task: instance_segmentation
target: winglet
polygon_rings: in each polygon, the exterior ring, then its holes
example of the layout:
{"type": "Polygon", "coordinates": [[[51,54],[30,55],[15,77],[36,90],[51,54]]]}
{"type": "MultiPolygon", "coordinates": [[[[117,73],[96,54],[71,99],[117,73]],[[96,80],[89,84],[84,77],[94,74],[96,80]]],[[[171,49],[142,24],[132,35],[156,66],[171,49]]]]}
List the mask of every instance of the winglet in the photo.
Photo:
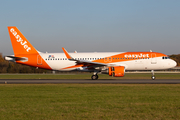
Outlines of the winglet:
{"type": "Polygon", "coordinates": [[[66,50],[66,49],[62,47],[63,50],[66,56],[69,60],[74,60],[69,54],[66,50]]]}

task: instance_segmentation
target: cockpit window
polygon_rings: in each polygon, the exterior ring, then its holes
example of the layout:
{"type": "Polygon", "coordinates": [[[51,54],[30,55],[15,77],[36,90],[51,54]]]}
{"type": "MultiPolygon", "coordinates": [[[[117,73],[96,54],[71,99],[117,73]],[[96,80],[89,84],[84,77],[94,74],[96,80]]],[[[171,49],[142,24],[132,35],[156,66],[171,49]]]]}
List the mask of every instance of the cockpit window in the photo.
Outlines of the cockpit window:
{"type": "Polygon", "coordinates": [[[163,56],[162,59],[169,59],[171,58],[167,57],[163,56]]]}

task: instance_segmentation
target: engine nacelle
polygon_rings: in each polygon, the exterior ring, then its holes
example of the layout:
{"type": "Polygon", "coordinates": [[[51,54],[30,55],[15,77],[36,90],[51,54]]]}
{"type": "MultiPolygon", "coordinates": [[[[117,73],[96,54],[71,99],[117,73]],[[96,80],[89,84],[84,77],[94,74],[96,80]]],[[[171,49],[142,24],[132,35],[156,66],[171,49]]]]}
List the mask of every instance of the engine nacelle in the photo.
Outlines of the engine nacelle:
{"type": "Polygon", "coordinates": [[[110,67],[108,68],[109,72],[109,76],[118,77],[123,77],[125,74],[125,67],[123,66],[112,66],[114,67],[110,67]]]}

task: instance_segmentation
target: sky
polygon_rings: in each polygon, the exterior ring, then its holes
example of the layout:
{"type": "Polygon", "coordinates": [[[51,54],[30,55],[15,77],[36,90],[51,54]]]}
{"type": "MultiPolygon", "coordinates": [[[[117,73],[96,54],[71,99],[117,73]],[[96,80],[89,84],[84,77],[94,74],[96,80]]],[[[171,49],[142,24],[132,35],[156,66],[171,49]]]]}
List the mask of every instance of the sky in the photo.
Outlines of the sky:
{"type": "Polygon", "coordinates": [[[78,52],[115,52],[138,51],[147,51],[151,50],[169,55],[174,54],[180,54],[180,4],[180,0],[28,0],[0,0],[0,52],[4,55],[9,55],[14,54],[10,40],[7,26],[16,26],[37,50],[43,52],[63,52],[62,47],[65,47],[68,52],[74,52],[75,50],[78,52]]]}

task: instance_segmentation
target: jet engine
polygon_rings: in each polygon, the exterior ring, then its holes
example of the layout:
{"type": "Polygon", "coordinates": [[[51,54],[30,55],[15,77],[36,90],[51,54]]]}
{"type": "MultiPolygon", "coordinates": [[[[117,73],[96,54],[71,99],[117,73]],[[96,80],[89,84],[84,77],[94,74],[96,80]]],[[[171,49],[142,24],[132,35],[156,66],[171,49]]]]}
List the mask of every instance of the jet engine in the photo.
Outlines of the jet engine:
{"type": "Polygon", "coordinates": [[[114,67],[109,67],[108,70],[109,76],[118,77],[123,77],[125,74],[125,67],[123,66],[112,66],[114,67]]]}

